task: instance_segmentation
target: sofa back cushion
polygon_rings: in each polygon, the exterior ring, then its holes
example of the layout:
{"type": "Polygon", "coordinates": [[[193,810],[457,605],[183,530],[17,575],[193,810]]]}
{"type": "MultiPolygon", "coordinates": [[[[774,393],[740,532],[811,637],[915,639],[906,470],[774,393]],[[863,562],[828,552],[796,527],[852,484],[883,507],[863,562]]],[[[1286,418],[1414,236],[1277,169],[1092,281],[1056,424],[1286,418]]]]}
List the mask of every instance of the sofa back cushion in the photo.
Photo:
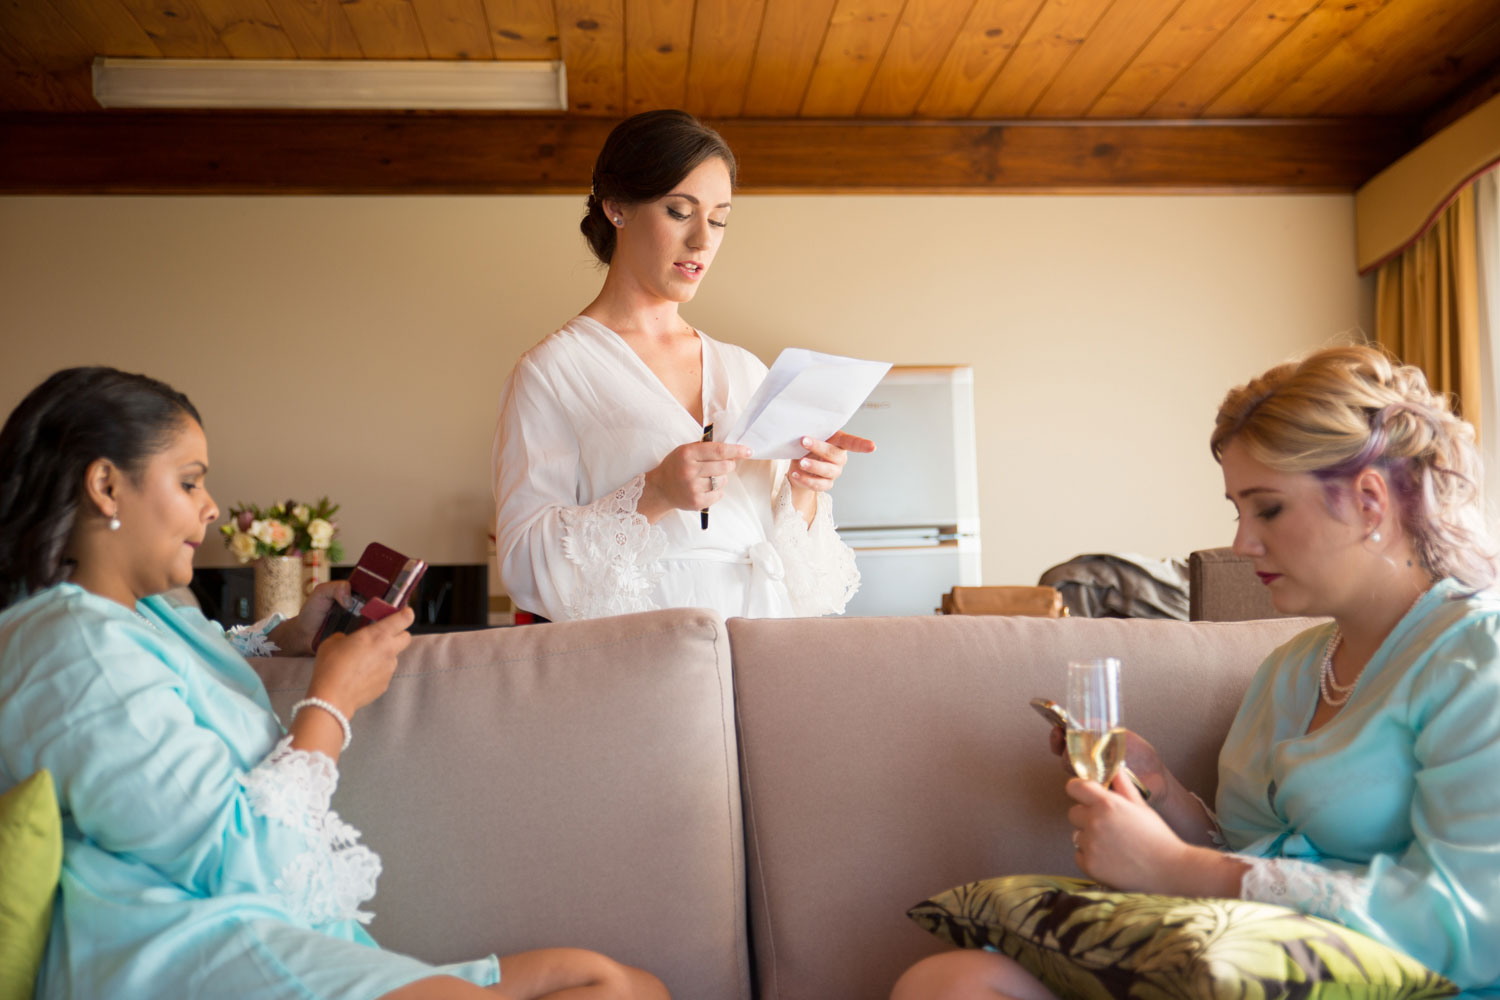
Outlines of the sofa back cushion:
{"type": "MultiPolygon", "coordinates": [[[[353,718],[353,743],[343,757],[334,806],[384,861],[370,931],[386,947],[437,963],[548,946],[590,947],[659,975],[675,996],[746,1000],[749,994],[741,823],[728,649],[723,622],[712,613],[683,609],[589,621],[415,637],[386,694],[353,718]]],[[[306,690],[312,660],[256,660],[281,716],[306,690]]]]}
{"type": "Polygon", "coordinates": [[[858,1000],[886,996],[904,967],[943,947],[904,916],[911,905],[949,887],[994,875],[1017,873],[1075,874],[1062,766],[1047,750],[1047,728],[1027,704],[1032,696],[1063,698],[1066,661],[1109,654],[1121,658],[1123,722],[1152,741],[1177,776],[1211,803],[1215,784],[1217,752],[1253,670],[1271,649],[1312,622],[1302,619],[1233,623],[1190,623],[1150,620],[935,616],[915,618],[730,621],[744,790],[752,944],[760,996],[768,1000],[858,1000]]]}

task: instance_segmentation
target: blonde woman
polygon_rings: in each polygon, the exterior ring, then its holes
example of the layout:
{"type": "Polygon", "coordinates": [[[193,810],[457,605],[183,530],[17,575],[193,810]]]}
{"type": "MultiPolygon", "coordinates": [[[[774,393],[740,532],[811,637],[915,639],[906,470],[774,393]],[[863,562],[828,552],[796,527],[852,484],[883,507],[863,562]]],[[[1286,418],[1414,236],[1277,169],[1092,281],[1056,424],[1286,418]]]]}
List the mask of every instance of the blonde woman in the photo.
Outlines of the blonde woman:
{"type": "MultiPolygon", "coordinates": [[[[1129,761],[1151,792],[1150,806],[1121,778],[1109,789],[1074,778],[1067,785],[1077,864],[1088,876],[1116,889],[1182,896],[1243,898],[1278,903],[1336,921],[1409,954],[1469,991],[1500,982],[1500,783],[1500,597],[1488,591],[1497,569],[1483,520],[1473,428],[1455,417],[1417,369],[1397,365],[1372,348],[1341,346],[1277,367],[1227,394],[1210,441],[1238,520],[1233,549],[1250,560],[1279,611],[1334,619],[1298,636],[1268,656],[1251,683],[1220,755],[1217,813],[1211,812],[1164,768],[1149,744],[1132,734],[1129,761]]],[[[1052,991],[1008,958],[969,950],[936,956],[909,968],[892,994],[896,999],[1000,996],[1047,1000],[1052,991]]]]}

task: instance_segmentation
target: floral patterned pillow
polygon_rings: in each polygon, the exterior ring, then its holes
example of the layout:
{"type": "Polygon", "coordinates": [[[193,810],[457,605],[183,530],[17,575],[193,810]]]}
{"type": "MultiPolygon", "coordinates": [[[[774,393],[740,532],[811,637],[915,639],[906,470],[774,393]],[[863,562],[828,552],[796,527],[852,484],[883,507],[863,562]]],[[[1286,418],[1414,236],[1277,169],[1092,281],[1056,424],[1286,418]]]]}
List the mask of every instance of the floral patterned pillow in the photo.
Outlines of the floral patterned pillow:
{"type": "Polygon", "coordinates": [[[1289,996],[1299,1000],[1380,998],[1426,1000],[1458,994],[1456,985],[1407,956],[1339,924],[1276,905],[1237,900],[1184,898],[1108,891],[1083,880],[1051,876],[1025,875],[994,878],[959,886],[916,905],[907,913],[919,926],[959,947],[989,949],[1012,957],[1065,1000],[1271,1000],[1289,996]]]}

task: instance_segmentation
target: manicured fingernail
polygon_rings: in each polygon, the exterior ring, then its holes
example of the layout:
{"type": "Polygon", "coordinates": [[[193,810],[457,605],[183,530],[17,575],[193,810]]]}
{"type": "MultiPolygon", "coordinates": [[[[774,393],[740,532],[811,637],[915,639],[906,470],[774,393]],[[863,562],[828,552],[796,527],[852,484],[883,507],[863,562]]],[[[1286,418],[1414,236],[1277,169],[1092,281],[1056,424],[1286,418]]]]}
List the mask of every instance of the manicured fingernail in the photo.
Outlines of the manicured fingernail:
{"type": "Polygon", "coordinates": [[[813,443],[811,439],[807,437],[802,437],[801,442],[802,446],[807,447],[811,447],[813,443]]]}
{"type": "Polygon", "coordinates": [[[810,468],[810,460],[804,459],[799,462],[801,468],[805,469],[810,468]]]}
{"type": "Polygon", "coordinates": [[[801,479],[801,473],[794,471],[790,473],[790,478],[797,479],[801,479]]]}

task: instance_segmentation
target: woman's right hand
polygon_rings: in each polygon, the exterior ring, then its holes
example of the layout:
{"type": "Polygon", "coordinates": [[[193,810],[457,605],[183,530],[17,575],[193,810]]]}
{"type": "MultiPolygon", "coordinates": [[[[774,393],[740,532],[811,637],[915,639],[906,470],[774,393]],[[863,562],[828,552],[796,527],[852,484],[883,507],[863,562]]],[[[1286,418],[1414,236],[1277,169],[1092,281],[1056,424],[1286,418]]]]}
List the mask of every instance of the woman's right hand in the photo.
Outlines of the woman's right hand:
{"type": "Polygon", "coordinates": [[[749,458],[752,452],[747,446],[708,441],[684,444],[670,452],[658,466],[646,473],[643,492],[636,510],[653,523],[670,510],[702,510],[718,502],[723,496],[724,480],[734,472],[738,461],[749,458]]]}
{"type": "MultiPolygon", "coordinates": [[[[1150,802],[1154,805],[1162,801],[1171,780],[1170,775],[1152,744],[1134,732],[1126,729],[1126,756],[1125,763],[1150,793],[1150,802]]],[[[1071,777],[1076,775],[1067,757],[1065,734],[1062,728],[1053,726],[1049,735],[1049,748],[1053,754],[1061,757],[1064,771],[1071,777]]]]}
{"type": "Polygon", "coordinates": [[[314,665],[313,677],[308,689],[308,696],[327,700],[351,718],[357,710],[379,698],[386,690],[396,667],[398,654],[411,642],[411,636],[407,630],[414,620],[414,613],[410,607],[403,607],[396,612],[353,633],[332,635],[319,645],[314,665]]]}

